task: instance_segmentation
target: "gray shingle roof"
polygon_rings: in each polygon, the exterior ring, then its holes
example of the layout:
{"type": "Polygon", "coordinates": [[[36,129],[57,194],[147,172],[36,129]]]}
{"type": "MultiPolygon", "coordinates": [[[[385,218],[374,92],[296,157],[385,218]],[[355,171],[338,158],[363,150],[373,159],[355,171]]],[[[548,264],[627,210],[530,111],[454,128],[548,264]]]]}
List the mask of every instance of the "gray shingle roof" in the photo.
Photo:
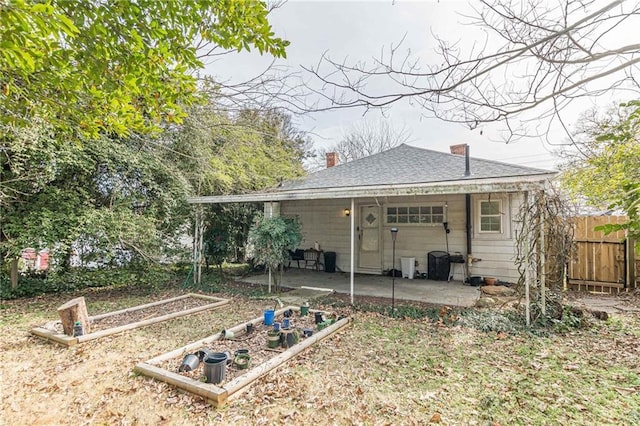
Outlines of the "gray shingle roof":
{"type": "Polygon", "coordinates": [[[552,171],[504,163],[496,161],[474,158],[470,159],[471,176],[465,176],[465,156],[457,155],[402,144],[386,151],[313,173],[301,178],[284,182],[277,190],[281,191],[313,189],[355,187],[360,186],[376,186],[455,181],[469,179],[486,179],[507,177],[539,175],[553,173],[552,171]]]}

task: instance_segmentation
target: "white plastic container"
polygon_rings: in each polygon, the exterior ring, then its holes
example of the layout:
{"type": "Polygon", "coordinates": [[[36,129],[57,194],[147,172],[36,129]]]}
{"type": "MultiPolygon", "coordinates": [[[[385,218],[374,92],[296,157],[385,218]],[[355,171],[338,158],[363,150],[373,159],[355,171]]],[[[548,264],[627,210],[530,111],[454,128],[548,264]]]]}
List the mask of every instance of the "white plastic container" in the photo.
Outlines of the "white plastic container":
{"type": "Polygon", "coordinates": [[[411,257],[413,258],[402,257],[401,260],[402,277],[405,278],[413,279],[415,274],[415,258],[411,257]]]}

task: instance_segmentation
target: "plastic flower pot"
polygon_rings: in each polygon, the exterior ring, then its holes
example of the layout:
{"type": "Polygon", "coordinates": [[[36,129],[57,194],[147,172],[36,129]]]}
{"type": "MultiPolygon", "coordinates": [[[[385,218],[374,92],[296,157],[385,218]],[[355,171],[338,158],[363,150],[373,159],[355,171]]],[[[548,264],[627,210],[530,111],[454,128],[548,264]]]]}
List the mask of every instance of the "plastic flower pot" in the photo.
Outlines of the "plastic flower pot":
{"type": "Polygon", "coordinates": [[[268,338],[267,343],[269,348],[276,348],[279,346],[280,340],[280,331],[273,330],[269,330],[271,331],[268,331],[268,338]]]}
{"type": "Polygon", "coordinates": [[[272,309],[268,309],[264,311],[264,324],[265,326],[269,326],[273,324],[275,315],[275,311],[272,309]]]}
{"type": "Polygon", "coordinates": [[[190,354],[185,356],[181,364],[178,369],[179,372],[189,372],[194,370],[199,366],[200,362],[200,360],[197,354],[190,354]]]}
{"type": "Polygon", "coordinates": [[[210,354],[204,361],[204,371],[206,383],[218,384],[225,380],[227,361],[227,354],[218,352],[210,354]]]}

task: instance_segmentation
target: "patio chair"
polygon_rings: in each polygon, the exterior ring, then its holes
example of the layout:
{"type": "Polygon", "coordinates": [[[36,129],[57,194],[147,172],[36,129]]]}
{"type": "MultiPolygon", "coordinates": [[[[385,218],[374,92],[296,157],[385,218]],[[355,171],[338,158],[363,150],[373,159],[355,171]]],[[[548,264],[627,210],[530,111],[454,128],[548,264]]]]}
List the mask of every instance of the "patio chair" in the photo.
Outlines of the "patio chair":
{"type": "Polygon", "coordinates": [[[296,249],[295,251],[289,250],[289,256],[290,256],[288,265],[289,269],[291,266],[291,262],[293,261],[297,262],[297,266],[299,270],[300,268],[300,261],[305,261],[304,250],[300,249],[296,249]]]}
{"type": "Polygon", "coordinates": [[[305,270],[310,264],[315,270],[319,270],[319,268],[320,262],[319,264],[320,251],[318,251],[314,249],[308,249],[304,251],[305,270]]]}

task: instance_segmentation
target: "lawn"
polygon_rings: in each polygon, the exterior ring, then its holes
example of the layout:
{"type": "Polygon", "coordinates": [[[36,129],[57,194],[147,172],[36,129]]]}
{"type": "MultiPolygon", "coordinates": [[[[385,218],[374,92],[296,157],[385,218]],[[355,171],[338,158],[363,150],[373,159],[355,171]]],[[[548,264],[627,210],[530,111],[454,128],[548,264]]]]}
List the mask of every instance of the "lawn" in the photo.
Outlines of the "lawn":
{"type": "Polygon", "coordinates": [[[596,321],[588,328],[543,337],[526,333],[483,332],[431,319],[394,319],[372,312],[352,311],[353,324],[340,334],[313,347],[284,366],[262,378],[238,399],[216,410],[201,399],[178,391],[173,387],[133,373],[135,364],[256,316],[273,302],[236,291],[211,295],[233,298],[228,306],[90,342],[68,349],[29,335],[28,329],[56,316],[55,308],[74,296],[85,295],[92,315],[175,296],[187,291],[167,286],[159,289],[104,289],[2,302],[0,332],[1,406],[3,424],[240,424],[422,424],[439,421],[443,424],[640,424],[640,315],[614,315],[607,322],[596,321]]]}

